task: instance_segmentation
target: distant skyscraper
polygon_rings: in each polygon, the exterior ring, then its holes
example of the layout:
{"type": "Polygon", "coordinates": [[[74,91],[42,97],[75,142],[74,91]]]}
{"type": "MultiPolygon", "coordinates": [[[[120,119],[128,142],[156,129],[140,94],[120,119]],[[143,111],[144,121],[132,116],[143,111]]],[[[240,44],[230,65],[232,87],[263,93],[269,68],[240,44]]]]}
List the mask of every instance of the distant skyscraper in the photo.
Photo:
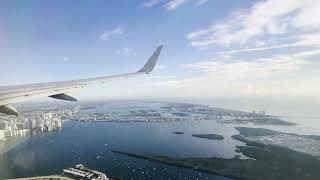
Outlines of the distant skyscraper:
{"type": "Polygon", "coordinates": [[[3,141],[5,138],[5,130],[2,130],[1,128],[0,133],[0,141],[3,141]]]}

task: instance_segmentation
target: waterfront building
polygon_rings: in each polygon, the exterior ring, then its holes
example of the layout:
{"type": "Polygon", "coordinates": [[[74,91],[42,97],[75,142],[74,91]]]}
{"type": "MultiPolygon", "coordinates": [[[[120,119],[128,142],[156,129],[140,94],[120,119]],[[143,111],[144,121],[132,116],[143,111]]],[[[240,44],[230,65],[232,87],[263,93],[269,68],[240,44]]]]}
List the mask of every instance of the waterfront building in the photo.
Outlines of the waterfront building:
{"type": "Polygon", "coordinates": [[[73,113],[74,111],[70,109],[59,109],[61,110],[46,112],[38,111],[26,113],[18,117],[8,116],[1,116],[0,125],[0,140],[7,138],[12,138],[10,137],[16,136],[25,135],[31,131],[44,132],[49,132],[57,129],[62,128],[62,118],[67,118],[74,114],[73,113]]]}
{"type": "Polygon", "coordinates": [[[1,129],[0,132],[0,141],[3,141],[5,138],[5,130],[1,129]]]}
{"type": "Polygon", "coordinates": [[[77,167],[65,169],[63,170],[63,174],[68,177],[70,177],[75,179],[79,179],[96,180],[109,180],[109,179],[106,175],[106,174],[90,169],[85,167],[81,164],[77,165],[75,166],[77,167]]]}

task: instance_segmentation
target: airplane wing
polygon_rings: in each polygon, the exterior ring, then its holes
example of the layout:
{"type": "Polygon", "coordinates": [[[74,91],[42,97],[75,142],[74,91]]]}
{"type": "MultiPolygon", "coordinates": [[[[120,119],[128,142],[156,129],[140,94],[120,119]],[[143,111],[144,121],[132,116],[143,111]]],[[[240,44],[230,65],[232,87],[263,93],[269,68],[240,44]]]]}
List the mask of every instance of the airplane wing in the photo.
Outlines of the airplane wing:
{"type": "Polygon", "coordinates": [[[71,101],[77,101],[77,99],[66,94],[65,93],[77,88],[82,88],[90,84],[97,83],[105,83],[112,80],[121,79],[144,74],[149,74],[153,70],[155,65],[157,61],[163,47],[162,45],[157,48],[153,54],[141,70],[131,73],[117,75],[100,77],[84,79],[64,81],[57,82],[43,83],[32,84],[13,86],[8,86],[0,87],[0,112],[5,114],[18,116],[19,114],[15,107],[11,103],[17,102],[36,97],[46,97],[46,96],[57,99],[71,101]]]}

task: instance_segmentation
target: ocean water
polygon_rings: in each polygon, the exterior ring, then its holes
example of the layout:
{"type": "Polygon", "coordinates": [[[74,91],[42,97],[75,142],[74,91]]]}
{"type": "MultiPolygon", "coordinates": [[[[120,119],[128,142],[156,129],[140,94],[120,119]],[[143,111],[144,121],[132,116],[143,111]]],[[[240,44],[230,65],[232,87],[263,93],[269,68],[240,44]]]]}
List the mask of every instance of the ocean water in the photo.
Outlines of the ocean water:
{"type": "Polygon", "coordinates": [[[54,133],[33,136],[22,142],[6,153],[1,155],[0,160],[0,179],[56,174],[61,172],[63,168],[70,167],[80,163],[92,168],[113,176],[119,176],[125,179],[230,179],[228,178],[202,173],[187,169],[170,166],[113,153],[110,150],[116,150],[140,154],[159,155],[165,155],[173,157],[208,157],[217,156],[230,158],[237,154],[232,146],[243,144],[228,137],[223,141],[215,141],[197,138],[190,135],[193,133],[219,133],[226,130],[217,126],[211,121],[204,122],[200,123],[196,122],[170,123],[121,123],[112,122],[90,123],[85,123],[73,121],[66,121],[64,125],[63,129],[54,133]],[[173,131],[182,131],[186,134],[178,135],[173,133],[173,131]]]}

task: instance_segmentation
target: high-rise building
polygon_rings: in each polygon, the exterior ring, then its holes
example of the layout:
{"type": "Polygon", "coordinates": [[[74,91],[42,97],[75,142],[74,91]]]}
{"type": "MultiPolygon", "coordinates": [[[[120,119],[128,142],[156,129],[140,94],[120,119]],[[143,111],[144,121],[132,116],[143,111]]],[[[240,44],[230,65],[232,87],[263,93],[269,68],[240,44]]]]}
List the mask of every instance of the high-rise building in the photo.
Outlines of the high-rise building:
{"type": "Polygon", "coordinates": [[[0,132],[0,141],[3,141],[5,138],[5,130],[1,129],[0,132]]]}
{"type": "Polygon", "coordinates": [[[0,141],[3,141],[5,139],[5,135],[6,121],[2,121],[1,123],[0,121],[0,141]]]}

